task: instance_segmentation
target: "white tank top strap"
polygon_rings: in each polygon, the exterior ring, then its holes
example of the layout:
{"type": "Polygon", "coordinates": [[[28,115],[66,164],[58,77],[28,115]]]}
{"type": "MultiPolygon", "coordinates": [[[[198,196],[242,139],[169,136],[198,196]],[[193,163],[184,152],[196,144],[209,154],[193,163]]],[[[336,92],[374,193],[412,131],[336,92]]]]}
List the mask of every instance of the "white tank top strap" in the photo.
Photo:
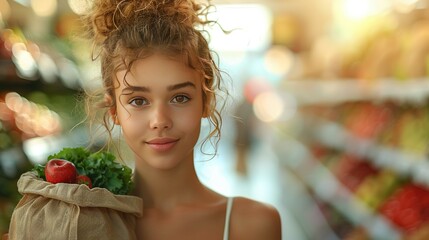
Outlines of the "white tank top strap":
{"type": "Polygon", "coordinates": [[[230,219],[231,213],[233,202],[233,197],[228,197],[227,201],[226,214],[224,230],[224,233],[223,240],[228,240],[229,236],[229,231],[230,219]]]}

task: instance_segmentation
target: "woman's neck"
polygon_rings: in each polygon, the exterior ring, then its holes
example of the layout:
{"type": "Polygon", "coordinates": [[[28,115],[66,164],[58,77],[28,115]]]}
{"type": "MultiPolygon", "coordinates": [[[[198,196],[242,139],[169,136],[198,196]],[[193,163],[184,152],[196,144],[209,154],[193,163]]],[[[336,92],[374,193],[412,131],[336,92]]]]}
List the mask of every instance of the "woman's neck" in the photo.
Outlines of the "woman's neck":
{"type": "Polygon", "coordinates": [[[134,179],[135,185],[135,194],[143,199],[145,209],[156,209],[162,211],[169,211],[180,206],[185,206],[210,195],[210,191],[199,181],[192,160],[190,160],[173,169],[163,170],[150,168],[146,165],[136,162],[136,166],[134,179]]]}

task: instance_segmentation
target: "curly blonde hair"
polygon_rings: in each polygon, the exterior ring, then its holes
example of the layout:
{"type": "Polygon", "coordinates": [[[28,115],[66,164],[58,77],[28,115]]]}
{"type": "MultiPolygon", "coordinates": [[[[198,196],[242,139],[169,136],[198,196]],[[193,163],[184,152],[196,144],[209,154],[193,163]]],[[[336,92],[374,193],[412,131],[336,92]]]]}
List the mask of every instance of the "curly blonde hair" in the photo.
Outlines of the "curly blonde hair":
{"type": "Polygon", "coordinates": [[[101,60],[101,75],[103,86],[102,91],[94,96],[87,95],[87,116],[94,116],[90,122],[94,123],[96,119],[93,106],[102,109],[101,125],[107,130],[111,141],[114,124],[110,121],[109,109],[116,106],[114,81],[116,72],[125,69],[130,72],[133,63],[156,52],[160,52],[174,56],[181,56],[189,67],[201,74],[202,78],[202,89],[204,112],[213,127],[201,146],[202,153],[204,144],[209,141],[213,144],[216,153],[221,134],[222,119],[221,112],[225,106],[225,102],[217,109],[217,100],[222,96],[218,93],[229,93],[221,86],[222,79],[221,72],[214,60],[207,41],[203,36],[204,30],[197,30],[209,24],[216,23],[207,19],[211,4],[204,5],[198,4],[191,0],[95,0],[91,9],[83,18],[83,20],[87,35],[93,44],[92,60],[101,60]],[[113,101],[109,104],[102,98],[106,93],[113,101]]]}

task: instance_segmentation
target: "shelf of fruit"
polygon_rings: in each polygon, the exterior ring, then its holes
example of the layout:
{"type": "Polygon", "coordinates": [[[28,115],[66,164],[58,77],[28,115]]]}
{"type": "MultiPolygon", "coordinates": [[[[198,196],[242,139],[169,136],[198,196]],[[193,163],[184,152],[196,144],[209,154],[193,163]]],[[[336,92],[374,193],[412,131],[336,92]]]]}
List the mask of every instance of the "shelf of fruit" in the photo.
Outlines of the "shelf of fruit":
{"type": "MultiPolygon", "coordinates": [[[[411,102],[361,100],[338,103],[334,105],[318,104],[303,106],[294,126],[288,128],[301,129],[295,135],[302,143],[301,148],[308,152],[309,158],[314,160],[306,164],[327,170],[335,185],[342,185],[348,190],[351,197],[365,205],[369,212],[383,218],[407,239],[428,239],[429,211],[429,160],[427,156],[429,152],[427,141],[429,134],[429,109],[427,104],[423,101],[418,104],[411,102]]],[[[352,213],[349,218],[353,219],[357,213],[352,213]]],[[[286,124],[280,124],[280,128],[284,128],[286,124]]],[[[322,196],[318,197],[330,201],[322,196]]]]}
{"type": "Polygon", "coordinates": [[[381,145],[371,139],[366,139],[358,137],[350,132],[341,125],[335,122],[318,119],[316,124],[317,128],[314,135],[314,139],[325,146],[333,148],[337,150],[346,152],[350,154],[358,156],[367,161],[371,162],[378,167],[394,171],[400,175],[412,178],[417,183],[423,184],[429,187],[429,160],[427,157],[403,151],[393,147],[381,145]],[[329,137],[330,136],[335,136],[335,138],[329,137]]]}
{"type": "Polygon", "coordinates": [[[382,100],[392,100],[398,102],[408,102],[421,103],[425,101],[429,95],[429,78],[420,78],[401,80],[388,78],[384,79],[379,79],[371,81],[367,80],[351,79],[317,80],[287,80],[283,82],[282,88],[288,95],[292,94],[301,105],[316,104],[334,104],[352,101],[358,101],[373,100],[377,101],[382,100]]]}
{"type": "Polygon", "coordinates": [[[362,227],[374,239],[401,239],[403,234],[401,230],[388,221],[385,216],[374,211],[365,204],[334,175],[331,170],[314,157],[308,147],[302,143],[286,137],[279,133],[275,142],[274,147],[285,165],[298,175],[311,189],[318,199],[329,204],[342,214],[358,228],[362,227]]]}
{"type": "Polygon", "coordinates": [[[404,239],[427,239],[429,236],[424,231],[429,222],[428,209],[429,211],[429,190],[425,187],[414,183],[407,178],[402,178],[395,173],[389,170],[379,168],[361,158],[343,152],[339,152],[319,145],[311,145],[310,150],[311,154],[322,164],[327,167],[340,183],[348,189],[354,196],[359,201],[367,207],[372,212],[384,216],[384,218],[403,233],[404,239]],[[424,235],[424,237],[416,237],[419,235],[424,235]]]}
{"type": "Polygon", "coordinates": [[[325,107],[317,106],[304,109],[303,113],[308,114],[303,123],[309,128],[312,139],[325,146],[357,156],[372,162],[376,166],[394,171],[402,176],[411,178],[417,183],[429,186],[429,148],[427,141],[429,137],[429,109],[426,104],[420,105],[389,102],[374,103],[369,101],[361,101],[352,103],[346,103],[333,107],[325,107]]]}

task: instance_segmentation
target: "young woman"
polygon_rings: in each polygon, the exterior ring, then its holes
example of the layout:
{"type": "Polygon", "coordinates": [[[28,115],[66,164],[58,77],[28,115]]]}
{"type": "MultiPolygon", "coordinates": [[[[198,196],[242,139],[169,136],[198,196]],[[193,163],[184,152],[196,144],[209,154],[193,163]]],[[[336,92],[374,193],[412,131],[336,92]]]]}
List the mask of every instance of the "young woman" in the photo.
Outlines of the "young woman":
{"type": "Polygon", "coordinates": [[[207,117],[214,127],[207,139],[220,137],[221,118],[220,111],[216,109],[219,91],[223,89],[221,85],[221,75],[213,59],[207,42],[200,29],[210,22],[203,20],[208,8],[189,0],[95,0],[92,9],[85,19],[91,37],[94,43],[95,51],[100,59],[104,94],[102,105],[105,126],[109,132],[114,126],[119,127],[122,136],[135,157],[135,194],[143,199],[144,205],[143,217],[139,219],[136,230],[139,239],[151,240],[192,239],[217,240],[221,239],[244,240],[281,240],[281,226],[279,213],[271,206],[242,197],[226,197],[209,189],[199,181],[194,166],[194,149],[200,134],[201,120],[207,117]]]}

